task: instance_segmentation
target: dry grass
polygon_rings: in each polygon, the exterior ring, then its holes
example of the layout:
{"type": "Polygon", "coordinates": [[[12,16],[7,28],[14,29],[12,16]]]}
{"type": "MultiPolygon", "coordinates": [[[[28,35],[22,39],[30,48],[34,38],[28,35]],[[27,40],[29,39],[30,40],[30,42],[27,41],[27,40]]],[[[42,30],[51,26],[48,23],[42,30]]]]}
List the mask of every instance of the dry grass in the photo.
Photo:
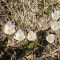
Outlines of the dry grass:
{"type": "Polygon", "coordinates": [[[30,60],[28,59],[35,60],[60,60],[60,31],[55,31],[57,32],[52,31],[50,27],[50,21],[52,21],[51,17],[50,15],[53,10],[56,9],[60,10],[60,2],[57,2],[57,0],[0,0],[0,42],[1,40],[0,45],[0,56],[1,60],[5,60],[3,59],[8,60],[8,59],[17,60],[30,60]],[[11,47],[7,47],[6,45],[8,41],[8,40],[12,40],[12,37],[14,36],[10,36],[3,33],[3,27],[7,21],[11,21],[14,25],[15,23],[15,27],[17,31],[20,27],[25,33],[26,34],[31,30],[35,31],[36,33],[37,31],[37,40],[33,42],[26,41],[20,42],[19,45],[17,41],[12,48],[12,45],[11,47]],[[55,40],[53,44],[48,43],[45,38],[47,34],[50,34],[48,33],[52,33],[56,35],[56,36],[55,40]]]}

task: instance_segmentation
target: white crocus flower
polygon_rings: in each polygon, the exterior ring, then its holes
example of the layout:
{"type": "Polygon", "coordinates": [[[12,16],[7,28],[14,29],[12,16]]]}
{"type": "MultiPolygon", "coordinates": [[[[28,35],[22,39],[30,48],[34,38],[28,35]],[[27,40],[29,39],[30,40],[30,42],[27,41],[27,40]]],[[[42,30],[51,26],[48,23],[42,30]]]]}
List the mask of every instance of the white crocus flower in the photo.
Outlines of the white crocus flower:
{"type": "Polygon", "coordinates": [[[49,43],[53,43],[55,38],[55,35],[51,34],[50,33],[47,37],[46,35],[46,39],[49,43]]]}
{"type": "Polygon", "coordinates": [[[55,11],[51,13],[52,19],[54,20],[58,20],[60,17],[60,12],[57,10],[53,10],[55,11]]]}
{"type": "Polygon", "coordinates": [[[23,31],[22,30],[18,30],[15,35],[14,38],[15,39],[19,41],[21,41],[25,39],[25,36],[23,31]]]}
{"type": "Polygon", "coordinates": [[[7,22],[4,27],[4,30],[3,30],[5,34],[10,34],[10,35],[14,33],[15,32],[15,28],[13,24],[11,22],[7,22]]]}
{"type": "Polygon", "coordinates": [[[34,41],[36,38],[36,33],[32,31],[30,31],[27,36],[27,39],[30,41],[34,41]]]}
{"type": "Polygon", "coordinates": [[[60,21],[56,22],[55,21],[51,23],[51,26],[52,30],[56,31],[60,29],[60,21]]]}

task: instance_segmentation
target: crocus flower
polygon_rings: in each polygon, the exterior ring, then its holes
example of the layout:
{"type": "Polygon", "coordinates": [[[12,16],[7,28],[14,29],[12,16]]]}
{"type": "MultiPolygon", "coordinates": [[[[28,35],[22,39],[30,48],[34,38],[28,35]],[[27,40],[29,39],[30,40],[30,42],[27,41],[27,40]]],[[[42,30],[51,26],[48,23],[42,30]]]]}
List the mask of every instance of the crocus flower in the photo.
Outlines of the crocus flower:
{"type": "Polygon", "coordinates": [[[58,20],[60,17],[60,12],[57,10],[53,10],[55,11],[51,13],[52,19],[54,20],[58,20]]]}
{"type": "Polygon", "coordinates": [[[51,23],[51,26],[52,30],[56,31],[60,29],[60,21],[57,22],[55,21],[51,23]]]}
{"type": "Polygon", "coordinates": [[[13,24],[11,22],[7,22],[5,25],[3,30],[5,34],[10,34],[10,35],[14,33],[15,32],[15,28],[13,24]]]}
{"type": "Polygon", "coordinates": [[[25,36],[23,31],[22,30],[18,30],[15,35],[14,38],[15,39],[19,41],[21,41],[25,39],[25,36]]]}
{"type": "Polygon", "coordinates": [[[46,35],[46,39],[49,43],[53,43],[55,38],[55,35],[51,34],[50,33],[47,37],[46,35]]]}
{"type": "Polygon", "coordinates": [[[27,39],[30,41],[34,41],[36,38],[36,33],[32,31],[30,31],[27,36],[27,39]]]}

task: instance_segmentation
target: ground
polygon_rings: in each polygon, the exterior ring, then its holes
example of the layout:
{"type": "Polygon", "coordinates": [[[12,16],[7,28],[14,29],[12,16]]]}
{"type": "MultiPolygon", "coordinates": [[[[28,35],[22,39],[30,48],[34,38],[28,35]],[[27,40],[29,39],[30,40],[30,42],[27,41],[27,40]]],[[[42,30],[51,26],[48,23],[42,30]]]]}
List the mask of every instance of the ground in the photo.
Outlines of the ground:
{"type": "Polygon", "coordinates": [[[0,60],[60,60],[60,40],[59,42],[60,38],[60,31],[58,31],[54,32],[51,28],[50,26],[50,22],[53,21],[51,17],[51,12],[55,9],[60,10],[60,2],[57,0],[0,0],[0,60]],[[3,32],[3,28],[6,23],[7,22],[10,21],[14,24],[15,24],[15,28],[17,31],[20,27],[25,33],[26,34],[30,31],[32,30],[33,31],[37,33],[37,40],[33,42],[31,42],[27,40],[21,42],[15,41],[15,42],[12,46],[12,42],[13,34],[12,36],[4,34],[3,32]],[[55,34],[56,38],[55,36],[55,40],[53,44],[48,43],[46,39],[46,37],[48,34],[52,34],[50,33],[55,34]]]}

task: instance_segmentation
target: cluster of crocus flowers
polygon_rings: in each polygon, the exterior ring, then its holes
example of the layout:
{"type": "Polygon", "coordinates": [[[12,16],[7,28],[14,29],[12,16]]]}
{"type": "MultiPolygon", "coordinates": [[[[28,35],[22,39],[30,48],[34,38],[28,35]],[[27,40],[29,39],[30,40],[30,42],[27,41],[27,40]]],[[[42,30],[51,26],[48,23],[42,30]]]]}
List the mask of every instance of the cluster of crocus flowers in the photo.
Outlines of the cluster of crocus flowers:
{"type": "Polygon", "coordinates": [[[52,15],[53,23],[52,21],[51,26],[52,30],[56,31],[60,29],[60,21],[57,20],[60,18],[60,14],[59,10],[54,10],[54,12],[52,12],[51,17],[52,15]]]}
{"type": "Polygon", "coordinates": [[[30,31],[27,35],[27,37],[25,37],[24,32],[22,30],[18,30],[15,35],[14,38],[15,39],[19,41],[21,41],[25,39],[26,38],[30,41],[34,41],[36,38],[36,33],[32,31],[30,31]]]}
{"type": "Polygon", "coordinates": [[[27,37],[26,37],[25,37],[24,33],[20,28],[16,33],[15,31],[15,27],[14,26],[11,22],[7,22],[4,27],[4,33],[7,34],[11,35],[14,34],[14,31],[15,33],[14,37],[12,37],[16,40],[21,41],[25,39],[26,38],[29,40],[30,41],[34,41],[36,38],[36,33],[32,31],[29,31],[27,35],[27,37]]]}
{"type": "MultiPolygon", "coordinates": [[[[58,21],[60,17],[60,13],[59,10],[53,10],[55,11],[51,13],[51,16],[53,20],[54,21],[50,23],[52,24],[49,25],[51,25],[51,29],[54,31],[56,31],[60,29],[60,21],[58,21]]],[[[55,35],[51,34],[50,33],[47,37],[46,35],[46,39],[49,43],[53,43],[54,41],[55,35]]]]}

